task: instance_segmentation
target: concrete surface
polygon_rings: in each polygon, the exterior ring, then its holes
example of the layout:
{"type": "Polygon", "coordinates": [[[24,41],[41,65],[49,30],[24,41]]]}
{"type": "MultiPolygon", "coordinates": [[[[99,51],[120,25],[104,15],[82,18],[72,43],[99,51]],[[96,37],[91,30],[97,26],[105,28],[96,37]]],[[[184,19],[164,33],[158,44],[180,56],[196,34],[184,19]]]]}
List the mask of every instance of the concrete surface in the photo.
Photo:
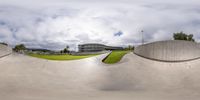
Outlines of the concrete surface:
{"type": "Polygon", "coordinates": [[[119,63],[111,65],[103,64],[101,61],[107,54],[102,55],[90,58],[80,60],[68,61],[52,61],[30,57],[22,55],[14,54],[4,57],[0,59],[0,98],[3,100],[199,100],[200,96],[200,60],[195,60],[187,62],[175,63],[160,62],[156,61],[149,60],[131,53],[129,53],[123,57],[123,58],[119,63]]]}
{"type": "Polygon", "coordinates": [[[12,48],[9,47],[5,45],[0,44],[0,58],[10,54],[12,53],[12,48]]]}
{"type": "Polygon", "coordinates": [[[136,47],[134,53],[140,56],[151,59],[163,61],[184,61],[191,60],[195,59],[200,58],[200,47],[197,43],[193,42],[185,41],[175,40],[172,40],[168,41],[160,41],[152,43],[146,44],[136,47]]]}

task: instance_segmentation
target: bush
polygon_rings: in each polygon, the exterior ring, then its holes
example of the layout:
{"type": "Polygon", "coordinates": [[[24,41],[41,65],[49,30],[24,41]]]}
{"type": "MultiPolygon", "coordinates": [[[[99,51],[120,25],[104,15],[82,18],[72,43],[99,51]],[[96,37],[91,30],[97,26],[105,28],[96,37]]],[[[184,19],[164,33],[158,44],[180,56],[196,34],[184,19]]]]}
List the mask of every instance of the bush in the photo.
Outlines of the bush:
{"type": "Polygon", "coordinates": [[[0,44],[8,46],[8,44],[3,42],[0,43],[0,44]]]}
{"type": "Polygon", "coordinates": [[[181,32],[177,32],[179,33],[174,33],[173,36],[174,40],[183,40],[196,42],[195,41],[193,38],[193,34],[186,35],[188,34],[181,32]]]}
{"type": "Polygon", "coordinates": [[[25,50],[26,50],[26,48],[24,44],[19,44],[18,46],[17,44],[13,50],[17,52],[19,52],[25,50]]]}

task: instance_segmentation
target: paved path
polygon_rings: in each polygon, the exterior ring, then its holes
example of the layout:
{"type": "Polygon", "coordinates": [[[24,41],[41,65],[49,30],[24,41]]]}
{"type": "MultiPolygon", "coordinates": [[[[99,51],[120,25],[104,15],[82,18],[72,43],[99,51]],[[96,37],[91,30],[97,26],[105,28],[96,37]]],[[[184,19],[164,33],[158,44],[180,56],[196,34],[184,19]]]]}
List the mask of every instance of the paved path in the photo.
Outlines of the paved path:
{"type": "Polygon", "coordinates": [[[106,54],[90,58],[80,60],[66,61],[52,61],[30,57],[22,55],[14,54],[5,57],[0,59],[0,98],[3,100],[199,100],[200,96],[200,60],[198,60],[182,63],[166,63],[148,60],[138,56],[132,53],[128,53],[119,63],[112,65],[108,65],[101,63],[101,59],[103,59],[106,55],[106,54]]]}

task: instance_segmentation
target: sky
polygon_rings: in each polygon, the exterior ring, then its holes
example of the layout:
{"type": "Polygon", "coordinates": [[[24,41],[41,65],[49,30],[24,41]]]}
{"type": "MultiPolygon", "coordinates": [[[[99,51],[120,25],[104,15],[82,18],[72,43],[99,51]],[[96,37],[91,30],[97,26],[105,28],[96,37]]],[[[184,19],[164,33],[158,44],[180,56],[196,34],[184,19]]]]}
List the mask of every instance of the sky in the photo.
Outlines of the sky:
{"type": "Polygon", "coordinates": [[[143,30],[143,37],[145,43],[164,40],[169,40],[173,39],[173,33],[182,31],[189,34],[193,34],[196,41],[200,43],[200,1],[196,0],[166,0],[168,1],[160,0],[0,0],[0,42],[5,42],[12,46],[19,44],[25,44],[29,48],[42,48],[54,50],[58,50],[62,49],[67,45],[69,45],[71,50],[77,50],[77,45],[87,43],[99,43],[112,46],[120,46],[137,45],[141,44],[142,38],[142,34],[141,30],[143,30]]]}

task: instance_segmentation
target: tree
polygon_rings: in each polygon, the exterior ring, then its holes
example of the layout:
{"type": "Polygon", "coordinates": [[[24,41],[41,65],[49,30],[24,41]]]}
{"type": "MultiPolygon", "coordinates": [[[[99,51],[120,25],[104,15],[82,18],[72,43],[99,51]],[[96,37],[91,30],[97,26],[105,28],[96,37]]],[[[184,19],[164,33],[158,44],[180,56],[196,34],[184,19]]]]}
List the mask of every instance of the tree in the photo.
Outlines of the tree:
{"type": "Polygon", "coordinates": [[[191,41],[195,42],[195,40],[193,38],[193,34],[189,34],[191,35],[188,35],[188,41],[191,41]]]}
{"type": "Polygon", "coordinates": [[[127,50],[134,50],[134,46],[128,45],[129,46],[123,49],[127,50]]]}
{"type": "Polygon", "coordinates": [[[17,44],[13,50],[17,52],[19,52],[25,50],[26,50],[26,48],[24,44],[19,44],[18,46],[17,44]]]}
{"type": "Polygon", "coordinates": [[[61,49],[60,53],[69,53],[69,46],[67,46],[62,50],[61,49]]]}
{"type": "Polygon", "coordinates": [[[174,40],[183,40],[196,42],[195,41],[193,38],[193,34],[186,35],[188,34],[181,32],[176,32],[178,33],[174,33],[173,36],[174,40]]]}
{"type": "Polygon", "coordinates": [[[8,46],[8,44],[4,42],[0,42],[0,44],[8,46]]]}
{"type": "Polygon", "coordinates": [[[66,48],[64,48],[63,52],[66,53],[68,53],[68,49],[66,48]]]}
{"type": "Polygon", "coordinates": [[[60,52],[62,55],[63,51],[63,50],[61,50],[60,52]]]}

